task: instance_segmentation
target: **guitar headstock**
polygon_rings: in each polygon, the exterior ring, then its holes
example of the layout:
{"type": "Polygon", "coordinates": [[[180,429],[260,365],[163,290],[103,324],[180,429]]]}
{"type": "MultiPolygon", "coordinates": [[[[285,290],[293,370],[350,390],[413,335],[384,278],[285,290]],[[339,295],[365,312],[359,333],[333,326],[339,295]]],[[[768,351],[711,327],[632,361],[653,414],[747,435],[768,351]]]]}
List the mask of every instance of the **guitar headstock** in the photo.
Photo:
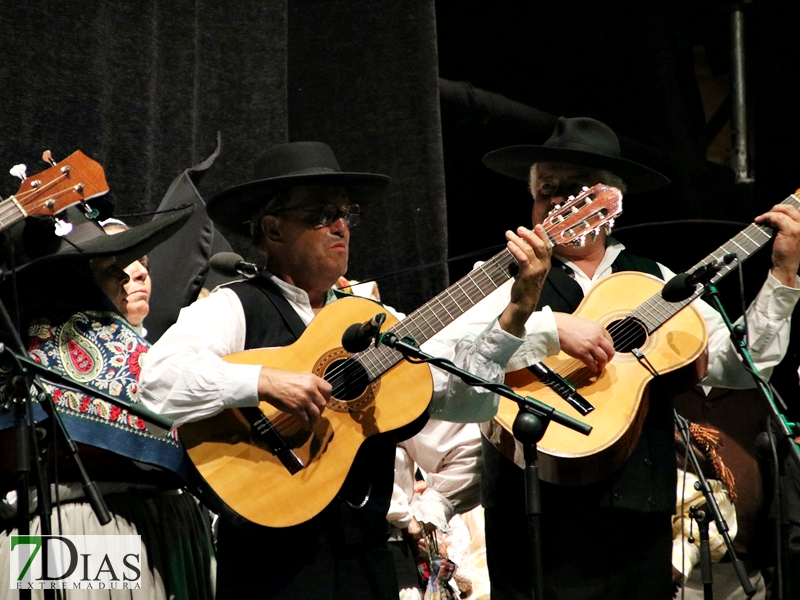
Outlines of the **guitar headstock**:
{"type": "Polygon", "coordinates": [[[24,179],[17,193],[9,198],[25,216],[36,215],[51,216],[73,205],[104,194],[109,191],[102,166],[79,150],[43,172],[24,179]]]}
{"type": "Polygon", "coordinates": [[[545,219],[543,224],[554,245],[560,245],[569,244],[581,246],[585,244],[587,238],[592,238],[597,235],[602,227],[612,228],[615,219],[622,211],[622,194],[619,189],[601,184],[597,184],[559,206],[549,213],[545,219]]]}

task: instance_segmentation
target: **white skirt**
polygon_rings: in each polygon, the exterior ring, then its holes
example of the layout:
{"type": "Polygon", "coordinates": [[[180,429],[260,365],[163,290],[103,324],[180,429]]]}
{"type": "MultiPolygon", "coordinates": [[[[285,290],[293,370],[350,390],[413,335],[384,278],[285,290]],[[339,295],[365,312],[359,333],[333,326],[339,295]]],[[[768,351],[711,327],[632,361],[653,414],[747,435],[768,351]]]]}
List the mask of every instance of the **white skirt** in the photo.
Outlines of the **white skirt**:
{"type": "MultiPolygon", "coordinates": [[[[65,596],[71,600],[175,600],[214,599],[216,565],[210,534],[208,514],[190,494],[177,490],[146,489],[134,488],[122,493],[103,495],[113,518],[105,527],[100,525],[89,503],[84,499],[63,503],[60,508],[61,530],[55,507],[52,516],[52,534],[93,535],[141,535],[143,551],[140,590],[69,590],[65,596]]],[[[10,589],[10,537],[16,530],[0,530],[0,599],[16,598],[17,592],[10,589]]],[[[31,520],[30,534],[35,535],[41,532],[38,516],[31,520]]],[[[42,590],[33,590],[33,598],[43,599],[42,590]]]]}

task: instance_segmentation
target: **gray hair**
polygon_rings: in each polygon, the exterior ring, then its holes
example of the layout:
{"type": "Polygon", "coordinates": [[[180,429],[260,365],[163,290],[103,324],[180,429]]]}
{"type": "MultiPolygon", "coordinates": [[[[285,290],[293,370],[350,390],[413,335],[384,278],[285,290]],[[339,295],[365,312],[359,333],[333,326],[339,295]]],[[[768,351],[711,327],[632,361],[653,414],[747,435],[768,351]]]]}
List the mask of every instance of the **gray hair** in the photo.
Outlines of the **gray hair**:
{"type": "MultiPolygon", "coordinates": [[[[620,190],[624,195],[627,191],[627,185],[621,177],[610,171],[602,169],[593,169],[599,174],[600,180],[596,183],[601,183],[607,185],[612,186],[620,190]]],[[[536,171],[535,167],[537,163],[531,164],[529,179],[529,191],[532,193],[531,185],[535,176],[536,171]]]]}

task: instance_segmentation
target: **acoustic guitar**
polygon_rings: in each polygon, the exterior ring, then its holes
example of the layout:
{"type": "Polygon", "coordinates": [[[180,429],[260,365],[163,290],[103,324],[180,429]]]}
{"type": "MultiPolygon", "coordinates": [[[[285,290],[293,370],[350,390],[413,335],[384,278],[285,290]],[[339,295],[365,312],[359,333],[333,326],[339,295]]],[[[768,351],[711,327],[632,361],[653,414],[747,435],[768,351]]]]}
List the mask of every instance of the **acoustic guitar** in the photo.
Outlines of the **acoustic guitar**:
{"type": "MultiPolygon", "coordinates": [[[[706,324],[691,303],[702,295],[704,288],[698,285],[690,297],[680,302],[668,302],[661,297],[662,280],[641,273],[621,272],[599,282],[584,299],[574,314],[604,325],[613,338],[616,354],[600,375],[593,375],[578,361],[563,353],[542,362],[574,387],[593,408],[582,419],[593,428],[591,435],[583,436],[562,427],[549,426],[538,446],[540,477],[547,482],[564,485],[583,485],[598,481],[612,473],[628,459],[639,438],[648,408],[651,382],[663,383],[665,390],[684,391],[705,374],[706,324]]],[[[766,225],[752,224],[694,266],[692,272],[715,261],[720,269],[710,280],[715,284],[736,266],[724,259],[732,253],[742,262],[770,241],[774,232],[766,225]]],[[[497,448],[520,466],[524,465],[521,446],[513,439],[512,426],[518,410],[516,404],[501,397],[497,416],[484,432],[497,448]]],[[[533,367],[506,374],[506,383],[519,394],[532,396],[569,414],[572,409],[562,398],[538,379],[533,367]]],[[[782,202],[800,208],[799,190],[782,202]]]]}
{"type": "Polygon", "coordinates": [[[28,216],[53,216],[71,206],[106,193],[109,189],[102,166],[79,150],[37,175],[24,178],[17,193],[0,202],[0,232],[28,216]]]}
{"type": "MultiPolygon", "coordinates": [[[[252,409],[230,409],[208,419],[182,426],[178,432],[191,460],[206,484],[204,493],[223,510],[251,522],[270,527],[288,527],[311,519],[330,503],[339,492],[359,448],[367,438],[409,424],[424,412],[432,395],[432,380],[429,366],[404,362],[401,354],[383,345],[351,355],[340,346],[343,333],[350,324],[367,321],[384,310],[380,304],[361,298],[343,298],[325,307],[311,322],[298,341],[287,347],[244,351],[224,357],[227,362],[263,365],[288,370],[313,372],[332,383],[333,395],[318,424],[310,432],[302,428],[297,420],[264,402],[252,409]]],[[[400,338],[411,335],[420,345],[513,276],[517,264],[506,248],[399,322],[389,315],[385,324],[400,338]]],[[[554,245],[576,242],[610,224],[621,211],[621,193],[615,188],[599,185],[586,190],[553,212],[543,224],[554,245]]]]}

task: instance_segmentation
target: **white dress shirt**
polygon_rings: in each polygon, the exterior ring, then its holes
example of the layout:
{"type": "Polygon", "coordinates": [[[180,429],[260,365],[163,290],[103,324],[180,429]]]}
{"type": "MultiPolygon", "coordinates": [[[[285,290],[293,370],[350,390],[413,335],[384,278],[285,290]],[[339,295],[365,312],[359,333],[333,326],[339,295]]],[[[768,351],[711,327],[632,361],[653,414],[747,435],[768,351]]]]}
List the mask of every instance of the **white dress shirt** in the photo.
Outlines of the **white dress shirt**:
{"type": "Polygon", "coordinates": [[[400,529],[407,527],[413,517],[419,521],[432,524],[442,531],[448,531],[448,523],[454,514],[466,512],[480,503],[480,485],[476,473],[480,473],[481,444],[479,427],[473,423],[454,423],[431,419],[417,435],[398,444],[396,452],[394,489],[387,519],[400,529]],[[421,469],[425,478],[426,488],[421,494],[414,492],[416,467],[421,469]]]}

